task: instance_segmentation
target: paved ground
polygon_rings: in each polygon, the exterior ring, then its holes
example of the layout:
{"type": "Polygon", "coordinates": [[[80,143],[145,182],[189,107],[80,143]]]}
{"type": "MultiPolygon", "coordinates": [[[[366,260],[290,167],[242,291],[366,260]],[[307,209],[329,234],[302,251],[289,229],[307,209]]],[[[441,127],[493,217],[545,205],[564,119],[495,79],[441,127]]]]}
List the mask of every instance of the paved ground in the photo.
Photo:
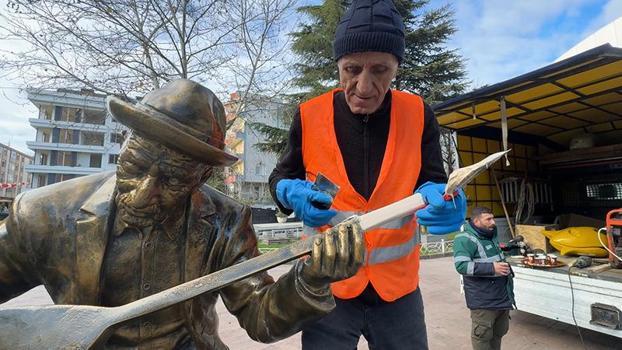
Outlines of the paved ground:
{"type": "MultiPolygon", "coordinates": [[[[469,336],[470,326],[469,312],[464,305],[463,296],[459,294],[458,277],[454,271],[451,258],[422,260],[421,273],[421,286],[425,302],[428,333],[430,349],[442,349],[463,350],[471,349],[469,336]]],[[[513,312],[509,333],[503,339],[503,350],[583,350],[575,327],[559,322],[520,312],[513,312]]],[[[224,341],[233,349],[255,350],[262,349],[288,350],[300,348],[300,337],[297,335],[277,343],[266,345],[251,341],[238,324],[236,319],[227,312],[223,304],[219,301],[217,308],[220,318],[220,333],[224,341]]],[[[622,349],[622,339],[583,329],[582,332],[587,348],[591,350],[622,349]]],[[[46,304],[52,302],[43,287],[38,287],[29,292],[0,306],[46,304]]],[[[276,277],[288,270],[288,265],[271,270],[271,274],[276,277]]],[[[363,338],[359,344],[359,349],[369,349],[363,338]]]]}

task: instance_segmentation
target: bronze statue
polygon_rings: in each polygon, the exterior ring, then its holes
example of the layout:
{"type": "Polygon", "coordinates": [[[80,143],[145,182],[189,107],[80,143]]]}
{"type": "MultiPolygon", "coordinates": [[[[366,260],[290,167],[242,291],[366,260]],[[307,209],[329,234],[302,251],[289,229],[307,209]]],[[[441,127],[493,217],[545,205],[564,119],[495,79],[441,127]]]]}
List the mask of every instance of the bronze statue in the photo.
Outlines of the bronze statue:
{"type": "MultiPolygon", "coordinates": [[[[113,97],[108,99],[108,109],[116,119],[133,130],[121,153],[117,171],[86,176],[23,193],[15,200],[8,218],[0,228],[0,303],[43,283],[56,304],[115,306],[122,305],[252,258],[259,255],[249,209],[204,184],[213,167],[231,164],[236,158],[224,152],[224,107],[211,91],[190,80],[176,80],[146,96],[136,105],[113,97]]],[[[270,342],[292,335],[305,323],[321,317],[335,307],[328,283],[354,275],[363,262],[365,249],[360,230],[343,228],[317,239],[311,258],[297,261],[293,268],[276,282],[267,273],[259,273],[228,286],[215,293],[208,293],[126,323],[116,329],[106,344],[105,348],[186,349],[226,349],[217,332],[218,325],[214,305],[219,294],[229,311],[236,315],[241,325],[254,340],[270,342]]]]}

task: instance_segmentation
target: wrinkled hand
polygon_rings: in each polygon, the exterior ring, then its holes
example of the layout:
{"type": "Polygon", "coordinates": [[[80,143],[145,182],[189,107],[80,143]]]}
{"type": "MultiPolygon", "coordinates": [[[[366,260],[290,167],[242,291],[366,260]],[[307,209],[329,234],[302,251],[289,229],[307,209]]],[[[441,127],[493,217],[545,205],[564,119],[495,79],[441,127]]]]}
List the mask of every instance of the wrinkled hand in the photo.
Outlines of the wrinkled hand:
{"type": "Polygon", "coordinates": [[[336,211],[331,209],[320,209],[313,205],[314,202],[328,206],[332,203],[332,197],[323,192],[317,191],[312,189],[313,184],[308,181],[297,179],[283,179],[278,182],[276,188],[277,199],[287,208],[293,210],[298,218],[302,220],[304,224],[313,227],[318,227],[327,224],[332,217],[336,215],[336,211]]]}
{"type": "Polygon", "coordinates": [[[495,276],[506,276],[510,274],[510,267],[508,263],[504,262],[493,262],[495,276]]]}
{"type": "Polygon", "coordinates": [[[329,283],[342,280],[355,275],[364,262],[365,254],[365,246],[361,229],[358,223],[350,221],[342,223],[328,230],[324,233],[314,237],[314,242],[311,256],[302,263],[301,274],[302,279],[309,285],[315,288],[319,288],[326,287],[329,283]]]}
{"type": "Polygon", "coordinates": [[[416,214],[418,223],[421,225],[426,226],[430,234],[445,234],[458,231],[465,220],[466,214],[466,198],[463,191],[459,188],[457,196],[454,196],[453,200],[444,200],[444,193],[446,184],[438,184],[430,182],[426,182],[417,189],[415,193],[420,193],[428,204],[425,208],[418,210],[416,214]]]}

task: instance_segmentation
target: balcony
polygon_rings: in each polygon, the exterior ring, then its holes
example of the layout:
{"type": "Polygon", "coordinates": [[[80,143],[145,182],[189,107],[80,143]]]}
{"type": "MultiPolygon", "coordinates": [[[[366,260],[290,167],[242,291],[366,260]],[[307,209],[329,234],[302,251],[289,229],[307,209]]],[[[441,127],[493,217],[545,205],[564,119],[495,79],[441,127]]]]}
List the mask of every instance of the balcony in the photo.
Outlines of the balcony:
{"type": "Polygon", "coordinates": [[[92,153],[106,153],[106,146],[83,145],[77,144],[52,143],[46,142],[29,141],[25,143],[32,150],[54,150],[71,152],[92,153]]]}
{"type": "Polygon", "coordinates": [[[62,121],[43,119],[33,118],[29,118],[29,121],[32,127],[37,128],[55,128],[77,130],[82,130],[98,132],[106,132],[110,130],[110,126],[98,124],[92,124],[80,122],[76,122],[62,121]]]}
{"type": "Polygon", "coordinates": [[[99,168],[82,167],[60,166],[36,165],[30,164],[25,167],[26,172],[33,174],[40,173],[45,173],[68,174],[85,175],[97,173],[102,171],[105,169],[99,168]]]}

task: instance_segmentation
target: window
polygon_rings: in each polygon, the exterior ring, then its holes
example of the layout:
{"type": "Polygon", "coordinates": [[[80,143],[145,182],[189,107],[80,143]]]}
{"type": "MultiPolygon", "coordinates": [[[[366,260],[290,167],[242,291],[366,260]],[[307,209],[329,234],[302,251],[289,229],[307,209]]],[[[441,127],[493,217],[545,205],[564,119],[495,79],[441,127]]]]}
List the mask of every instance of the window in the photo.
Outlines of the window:
{"type": "Polygon", "coordinates": [[[43,105],[45,106],[41,106],[40,109],[39,119],[52,120],[53,114],[53,106],[49,105],[43,105]]]}
{"type": "Polygon", "coordinates": [[[49,143],[51,139],[51,130],[49,129],[40,129],[39,131],[41,135],[40,139],[39,139],[40,141],[45,143],[49,143]]]}
{"type": "Polygon", "coordinates": [[[586,185],[586,194],[588,199],[601,200],[622,200],[622,183],[604,183],[600,184],[590,184],[586,185]]]}
{"type": "Polygon", "coordinates": [[[60,180],[60,181],[64,181],[72,179],[76,176],[72,174],[62,174],[60,180]]]}
{"type": "Polygon", "coordinates": [[[124,140],[124,136],[120,133],[111,133],[110,136],[110,141],[111,143],[115,143],[122,144],[124,140]]]}
{"type": "Polygon", "coordinates": [[[62,107],[62,112],[61,116],[59,120],[69,122],[78,122],[81,120],[82,110],[78,108],[76,108],[64,107],[63,109],[62,107]]]}
{"type": "Polygon", "coordinates": [[[62,129],[61,128],[60,133],[59,143],[69,144],[73,144],[74,142],[73,134],[73,130],[67,129],[62,129]]]}
{"type": "Polygon", "coordinates": [[[41,187],[46,185],[47,178],[46,175],[42,174],[38,174],[40,175],[37,175],[37,183],[38,187],[41,187]]]}
{"type": "Polygon", "coordinates": [[[117,164],[118,162],[119,155],[115,154],[110,154],[108,163],[111,164],[117,164]]]}
{"type": "MultiPolygon", "coordinates": [[[[51,163],[51,165],[66,166],[75,166],[72,152],[61,151],[57,151],[56,153],[56,157],[55,162],[51,163]]],[[[47,156],[46,159],[47,161],[47,156]]]]}
{"type": "Polygon", "coordinates": [[[86,109],[84,112],[84,116],[83,121],[84,123],[93,124],[104,125],[105,123],[106,116],[106,112],[102,110],[92,110],[86,109]]]}
{"type": "Polygon", "coordinates": [[[255,174],[258,175],[262,175],[263,173],[264,166],[263,162],[260,162],[256,164],[255,170],[255,174]]]}
{"type": "Polygon", "coordinates": [[[91,132],[82,132],[81,143],[83,145],[103,146],[104,144],[104,135],[103,133],[91,132]]]}
{"type": "Polygon", "coordinates": [[[101,168],[102,155],[100,154],[91,154],[90,157],[90,162],[89,167],[94,168],[101,168]]]}
{"type": "Polygon", "coordinates": [[[48,165],[48,153],[41,153],[39,156],[39,160],[38,164],[41,165],[48,165]]]}

